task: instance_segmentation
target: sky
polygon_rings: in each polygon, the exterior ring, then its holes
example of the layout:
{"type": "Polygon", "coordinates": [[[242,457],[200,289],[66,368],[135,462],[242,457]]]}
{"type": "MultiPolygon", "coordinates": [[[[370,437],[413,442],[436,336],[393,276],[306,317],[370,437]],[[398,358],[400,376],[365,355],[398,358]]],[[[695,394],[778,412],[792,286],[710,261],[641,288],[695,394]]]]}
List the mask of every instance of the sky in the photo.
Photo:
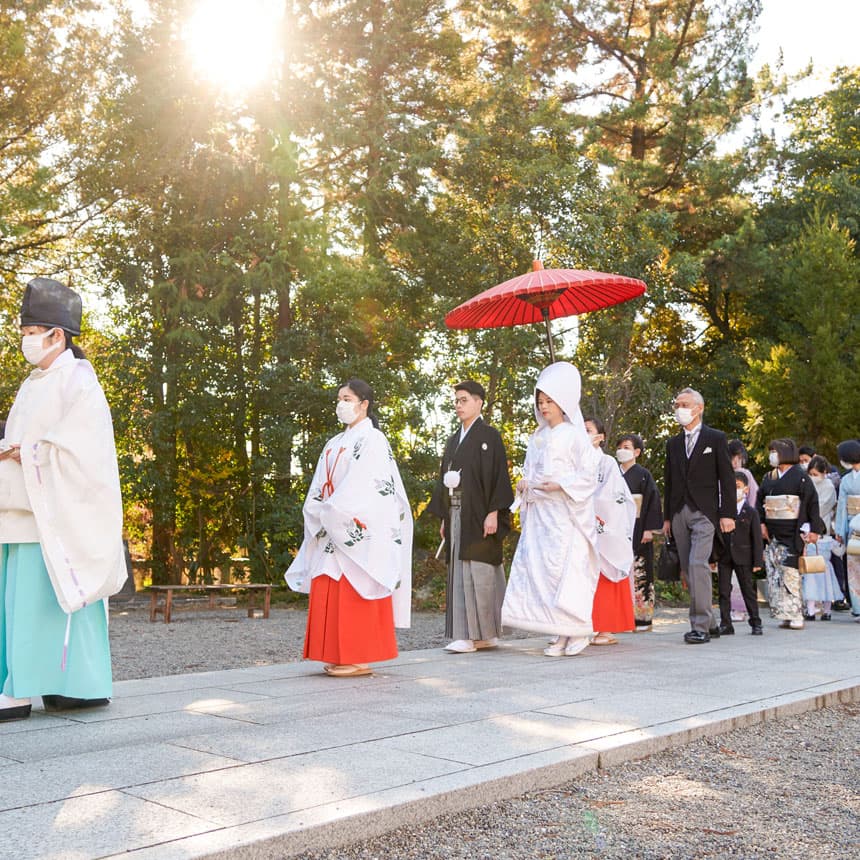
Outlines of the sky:
{"type": "Polygon", "coordinates": [[[799,71],[811,59],[814,66],[812,79],[796,87],[796,94],[799,98],[819,94],[827,88],[831,71],[839,65],[860,65],[860,4],[855,0],[764,0],[762,14],[759,19],[758,49],[753,62],[754,70],[767,63],[774,67],[778,59],[780,47],[783,51],[785,71],[790,73],[799,71]]]}

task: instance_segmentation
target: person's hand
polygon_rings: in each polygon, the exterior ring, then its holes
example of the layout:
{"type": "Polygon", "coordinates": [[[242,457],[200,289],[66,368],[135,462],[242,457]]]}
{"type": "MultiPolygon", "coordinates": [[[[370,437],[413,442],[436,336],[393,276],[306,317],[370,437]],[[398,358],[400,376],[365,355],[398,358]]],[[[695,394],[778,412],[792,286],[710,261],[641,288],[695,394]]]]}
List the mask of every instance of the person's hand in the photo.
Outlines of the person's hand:
{"type": "Polygon", "coordinates": [[[762,537],[764,541],[769,541],[769,533],[766,525],[762,522],[761,529],[762,537]]]}
{"type": "Polygon", "coordinates": [[[649,543],[653,541],[653,532],[650,530],[643,531],[641,542],[644,543],[649,543]]]}
{"type": "Polygon", "coordinates": [[[834,539],[836,540],[838,544],[842,545],[843,543],[843,538],[839,535],[834,535],[834,539]]]}
{"type": "Polygon", "coordinates": [[[819,538],[818,533],[810,532],[803,535],[803,540],[807,543],[811,543],[816,544],[819,538]]]}
{"type": "Polygon", "coordinates": [[[753,566],[753,572],[758,572],[762,570],[763,569],[759,566],[755,566],[754,568],[753,566]]]}
{"type": "Polygon", "coordinates": [[[719,523],[721,532],[725,533],[729,533],[735,530],[735,526],[736,526],[734,518],[728,517],[720,518],[719,523]]]}
{"type": "Polygon", "coordinates": [[[526,492],[528,488],[529,484],[528,480],[525,478],[521,478],[517,483],[516,488],[516,492],[521,494],[526,492]]]}
{"type": "Polygon", "coordinates": [[[665,537],[670,539],[672,537],[671,530],[671,524],[670,520],[665,520],[663,527],[663,533],[665,537]]]}
{"type": "Polygon", "coordinates": [[[550,481],[544,481],[538,485],[538,488],[546,492],[552,492],[557,491],[561,489],[561,487],[558,483],[550,481]]]}
{"type": "Polygon", "coordinates": [[[485,518],[483,526],[483,535],[485,538],[496,533],[498,528],[498,511],[491,511],[485,518]]]}
{"type": "Polygon", "coordinates": [[[4,460],[9,459],[19,463],[21,462],[20,445],[11,445],[11,446],[0,451],[0,460],[4,460]]]}

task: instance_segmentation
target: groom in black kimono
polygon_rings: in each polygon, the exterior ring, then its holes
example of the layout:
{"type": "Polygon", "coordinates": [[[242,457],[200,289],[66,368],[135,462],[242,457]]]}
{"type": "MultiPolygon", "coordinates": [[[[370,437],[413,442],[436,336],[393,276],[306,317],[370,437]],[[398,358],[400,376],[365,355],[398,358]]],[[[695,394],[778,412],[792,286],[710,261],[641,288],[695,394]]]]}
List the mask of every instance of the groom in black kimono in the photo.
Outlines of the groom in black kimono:
{"type": "Polygon", "coordinates": [[[503,539],[510,530],[510,506],[514,499],[504,445],[498,431],[483,422],[480,414],[486,397],[484,387],[471,379],[455,385],[455,410],[461,426],[447,441],[438,479],[429,507],[430,512],[442,519],[441,535],[445,538],[448,563],[448,584],[446,618],[446,636],[452,640],[445,649],[454,653],[466,653],[495,646],[501,633],[501,611],[506,583],[502,560],[503,539]],[[448,476],[448,486],[444,481],[447,472],[448,476]]]}

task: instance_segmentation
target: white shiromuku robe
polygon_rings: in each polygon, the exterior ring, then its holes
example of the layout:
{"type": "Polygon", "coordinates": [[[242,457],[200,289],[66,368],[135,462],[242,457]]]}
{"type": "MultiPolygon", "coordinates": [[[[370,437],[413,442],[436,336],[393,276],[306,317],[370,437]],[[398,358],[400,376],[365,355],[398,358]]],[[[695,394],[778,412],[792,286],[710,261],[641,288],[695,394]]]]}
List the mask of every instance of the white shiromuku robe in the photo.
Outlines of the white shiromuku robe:
{"type": "Polygon", "coordinates": [[[285,574],[286,583],[295,591],[309,593],[313,578],[323,574],[337,581],[343,576],[363,599],[372,600],[392,596],[395,627],[409,627],[411,622],[411,565],[413,521],[405,489],[389,444],[383,433],[374,427],[370,419],[365,419],[327,442],[319,459],[304,506],[304,538],[296,557],[285,574]]]}
{"type": "Polygon", "coordinates": [[[532,485],[547,481],[559,484],[562,489],[550,492],[531,487],[516,497],[520,506],[521,534],[514,557],[502,612],[502,624],[524,630],[570,637],[590,636],[593,632],[591,620],[593,599],[600,571],[594,498],[598,483],[599,452],[593,448],[587,435],[579,408],[579,376],[571,364],[560,362],[544,369],[536,386],[564,409],[565,420],[552,429],[535,410],[540,426],[529,441],[524,467],[524,478],[532,485]]]}

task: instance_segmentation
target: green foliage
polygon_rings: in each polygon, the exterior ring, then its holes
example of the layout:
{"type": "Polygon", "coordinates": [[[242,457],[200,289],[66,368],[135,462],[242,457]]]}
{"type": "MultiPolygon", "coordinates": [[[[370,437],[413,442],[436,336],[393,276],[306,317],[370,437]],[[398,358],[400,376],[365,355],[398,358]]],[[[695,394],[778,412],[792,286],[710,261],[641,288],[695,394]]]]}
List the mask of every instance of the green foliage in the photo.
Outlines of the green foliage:
{"type": "Polygon", "coordinates": [[[829,458],[834,458],[837,443],[857,433],[857,407],[853,394],[860,384],[860,323],[857,312],[860,301],[860,264],[847,229],[838,228],[835,217],[825,218],[817,213],[805,226],[800,236],[773,258],[777,288],[771,294],[780,298],[771,308],[773,332],[771,342],[762,344],[761,355],[751,361],[744,392],[749,440],[764,449],[772,438],[789,437],[812,444],[829,458]]]}

